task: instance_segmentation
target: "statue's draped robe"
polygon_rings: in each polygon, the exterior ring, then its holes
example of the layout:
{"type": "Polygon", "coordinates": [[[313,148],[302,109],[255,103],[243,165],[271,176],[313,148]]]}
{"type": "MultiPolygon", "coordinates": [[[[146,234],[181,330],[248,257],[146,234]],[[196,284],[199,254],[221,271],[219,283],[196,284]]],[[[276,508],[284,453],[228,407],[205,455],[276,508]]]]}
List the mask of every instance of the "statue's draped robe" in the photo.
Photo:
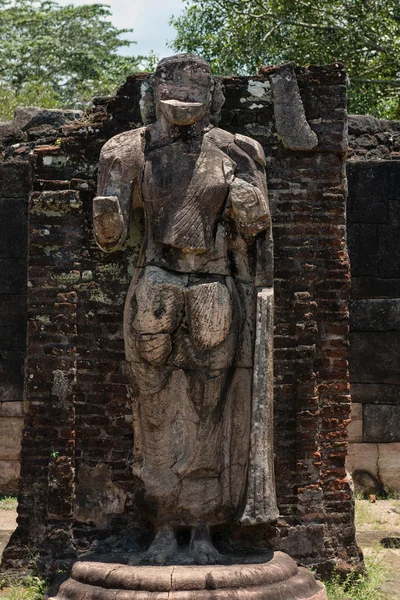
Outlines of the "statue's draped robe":
{"type": "Polygon", "coordinates": [[[247,523],[271,521],[277,517],[272,461],[272,296],[272,242],[270,225],[256,235],[246,235],[236,221],[229,195],[229,184],[236,175],[266,196],[265,174],[254,142],[244,137],[236,143],[233,135],[216,128],[199,137],[162,144],[152,141],[152,125],[145,130],[134,130],[115,137],[103,148],[100,165],[98,195],[118,195],[126,223],[130,219],[132,207],[143,205],[145,216],[145,233],[141,257],[130,286],[125,303],[124,330],[126,358],[131,376],[135,442],[133,472],[143,483],[149,516],[156,524],[193,525],[200,521],[215,524],[242,518],[247,523]]]}

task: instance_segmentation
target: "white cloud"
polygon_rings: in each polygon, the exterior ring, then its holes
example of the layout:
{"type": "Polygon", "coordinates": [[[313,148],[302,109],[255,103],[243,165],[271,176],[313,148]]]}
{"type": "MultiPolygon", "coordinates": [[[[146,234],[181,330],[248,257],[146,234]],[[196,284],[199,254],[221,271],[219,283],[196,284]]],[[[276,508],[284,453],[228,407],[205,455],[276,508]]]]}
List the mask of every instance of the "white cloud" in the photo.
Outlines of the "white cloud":
{"type": "MultiPolygon", "coordinates": [[[[173,54],[172,50],[167,47],[167,42],[173,40],[175,36],[175,29],[167,24],[172,15],[177,16],[182,10],[184,6],[182,0],[99,0],[99,2],[109,5],[112,13],[112,22],[119,28],[133,28],[134,32],[126,37],[138,42],[130,48],[130,53],[146,55],[152,50],[162,57],[173,54]]],[[[90,0],[58,0],[59,4],[95,4],[90,0]]]]}

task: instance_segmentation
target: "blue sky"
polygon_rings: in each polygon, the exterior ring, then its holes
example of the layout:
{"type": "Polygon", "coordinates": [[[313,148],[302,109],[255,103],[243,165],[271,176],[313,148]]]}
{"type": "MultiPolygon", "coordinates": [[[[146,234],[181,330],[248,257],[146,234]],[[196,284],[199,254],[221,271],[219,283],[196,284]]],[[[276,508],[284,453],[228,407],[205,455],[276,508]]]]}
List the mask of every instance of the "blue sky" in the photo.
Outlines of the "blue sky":
{"type": "MultiPolygon", "coordinates": [[[[161,58],[173,54],[172,50],[167,47],[167,42],[173,40],[175,36],[175,29],[167,24],[172,15],[177,16],[182,10],[184,5],[183,0],[99,0],[98,3],[109,5],[112,13],[112,21],[118,28],[134,28],[134,33],[127,37],[134,40],[138,43],[132,46],[129,53],[145,55],[154,50],[161,58]]],[[[90,0],[57,0],[60,5],[73,4],[95,4],[90,0]]]]}

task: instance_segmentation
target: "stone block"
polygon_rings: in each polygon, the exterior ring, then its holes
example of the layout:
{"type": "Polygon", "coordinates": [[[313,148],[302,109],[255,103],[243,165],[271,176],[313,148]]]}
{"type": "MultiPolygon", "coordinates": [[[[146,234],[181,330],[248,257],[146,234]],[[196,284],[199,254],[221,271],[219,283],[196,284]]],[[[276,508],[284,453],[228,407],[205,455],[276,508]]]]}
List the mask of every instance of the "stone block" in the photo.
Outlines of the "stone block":
{"type": "Polygon", "coordinates": [[[400,224],[391,219],[390,224],[379,226],[378,231],[378,272],[379,276],[385,278],[395,278],[399,276],[400,270],[400,246],[399,242],[400,232],[400,224]]]}
{"type": "Polygon", "coordinates": [[[348,447],[348,454],[346,460],[346,468],[350,473],[353,478],[355,488],[364,493],[381,493],[383,489],[379,476],[378,465],[378,445],[365,443],[350,443],[348,447]]]}
{"type": "Polygon", "coordinates": [[[21,351],[6,351],[0,350],[0,399],[4,402],[17,402],[22,401],[24,380],[24,366],[25,352],[21,351]]]}
{"type": "Polygon", "coordinates": [[[272,74],[270,78],[274,101],[274,106],[275,122],[278,135],[286,146],[293,150],[310,150],[318,145],[318,139],[316,134],[311,129],[306,119],[304,108],[298,85],[293,63],[289,63],[278,68],[276,72],[272,74]]]}
{"type": "Polygon", "coordinates": [[[27,218],[28,202],[27,197],[13,198],[0,198],[0,222],[7,225],[1,228],[0,235],[0,258],[25,258],[27,254],[28,232],[28,216],[27,218]]]}
{"type": "Polygon", "coordinates": [[[350,334],[350,381],[357,383],[379,383],[400,384],[400,371],[399,367],[400,343],[400,332],[355,332],[350,334]]]}
{"type": "Polygon", "coordinates": [[[18,491],[18,483],[20,471],[20,463],[17,461],[7,461],[1,460],[0,456],[0,495],[15,495],[18,491]]]}
{"type": "Polygon", "coordinates": [[[347,211],[349,223],[387,223],[389,220],[389,203],[391,199],[397,197],[400,184],[400,175],[398,167],[395,162],[385,161],[368,161],[368,162],[347,163],[348,190],[349,190],[347,211]]]}
{"type": "Polygon", "coordinates": [[[353,383],[351,386],[351,393],[353,402],[371,404],[400,404],[400,385],[380,384],[371,384],[367,383],[365,384],[353,383]]]}
{"type": "Polygon", "coordinates": [[[352,276],[378,276],[378,237],[377,232],[378,226],[374,224],[357,223],[348,225],[348,245],[352,276]]]}
{"type": "Polygon", "coordinates": [[[353,276],[351,284],[351,297],[355,299],[358,298],[377,298],[381,297],[396,298],[400,298],[400,278],[391,278],[387,279],[379,277],[369,276],[364,277],[364,276],[357,277],[353,276]]]}
{"type": "Polygon", "coordinates": [[[26,321],[27,317],[26,296],[9,296],[0,296],[0,342],[2,350],[17,350],[24,351],[26,347],[26,338],[27,326],[26,321]]]}
{"type": "Polygon", "coordinates": [[[9,198],[24,198],[26,201],[30,190],[30,178],[29,165],[25,162],[8,162],[0,163],[0,199],[9,198]]]}
{"type": "Polygon", "coordinates": [[[26,292],[27,282],[27,263],[26,259],[11,258],[5,259],[0,258],[0,294],[22,294],[26,292]]]}
{"type": "Polygon", "coordinates": [[[0,417],[23,417],[24,413],[23,402],[0,402],[0,417]]]}
{"type": "Polygon", "coordinates": [[[388,298],[384,299],[372,299],[352,300],[350,303],[350,327],[351,331],[400,331],[400,298],[388,298]]]}
{"type": "Polygon", "coordinates": [[[370,443],[350,443],[348,447],[348,455],[346,459],[346,468],[352,475],[357,471],[366,471],[370,473],[375,477],[378,477],[378,445],[370,443]]]}
{"type": "Polygon", "coordinates": [[[382,483],[389,492],[400,492],[400,443],[391,443],[389,444],[379,444],[379,462],[378,460],[380,478],[382,483]]]}
{"type": "MultiPolygon", "coordinates": [[[[364,404],[364,442],[386,443],[393,442],[400,442],[400,405],[388,405],[364,404]]],[[[400,454],[399,461],[400,463],[400,454]]]]}
{"type": "Polygon", "coordinates": [[[23,418],[19,417],[0,417],[0,460],[5,461],[18,461],[20,457],[20,451],[23,426],[23,418]]]}
{"type": "Polygon", "coordinates": [[[359,443],[363,442],[363,405],[353,402],[351,410],[351,420],[348,426],[348,441],[351,443],[359,443]]]}

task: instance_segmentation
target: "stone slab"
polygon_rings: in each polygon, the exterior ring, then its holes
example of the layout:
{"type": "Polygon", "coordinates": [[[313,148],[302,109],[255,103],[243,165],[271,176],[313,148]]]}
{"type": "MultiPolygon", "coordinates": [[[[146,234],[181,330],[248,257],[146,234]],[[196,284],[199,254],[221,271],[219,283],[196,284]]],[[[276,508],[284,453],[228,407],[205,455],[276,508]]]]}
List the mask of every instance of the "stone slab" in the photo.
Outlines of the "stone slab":
{"type": "Polygon", "coordinates": [[[378,476],[378,444],[362,443],[350,443],[348,447],[348,455],[346,461],[346,468],[353,476],[356,471],[366,471],[377,478],[378,476]]]}
{"type": "Polygon", "coordinates": [[[0,296],[0,331],[1,349],[4,350],[24,351],[26,349],[27,319],[27,300],[25,295],[13,296],[6,295],[0,296]]]}
{"type": "Polygon", "coordinates": [[[393,198],[397,197],[400,184],[400,179],[398,165],[390,161],[367,161],[369,162],[348,163],[347,167],[348,187],[349,191],[347,212],[349,223],[386,223],[389,219],[389,201],[393,198]]]}
{"type": "Polygon", "coordinates": [[[400,231],[400,224],[395,222],[395,219],[391,220],[389,225],[385,225],[379,226],[378,235],[378,276],[385,278],[394,278],[398,277],[400,270],[400,247],[399,243],[400,231]]]}
{"type": "Polygon", "coordinates": [[[351,300],[349,305],[350,315],[350,327],[351,331],[400,331],[400,298],[386,298],[384,299],[369,299],[351,300]]]}
{"type": "Polygon", "coordinates": [[[389,404],[400,404],[400,385],[363,383],[352,383],[351,388],[351,394],[353,402],[371,404],[380,404],[384,405],[389,404]]]}
{"type": "Polygon", "coordinates": [[[0,198],[0,219],[2,223],[7,223],[7,227],[2,227],[0,233],[0,258],[25,258],[27,254],[28,236],[28,220],[27,216],[28,206],[28,201],[27,197],[9,198],[0,198]]]}
{"type": "Polygon", "coordinates": [[[24,367],[25,351],[4,351],[3,348],[0,352],[0,399],[5,402],[17,402],[22,401],[24,378],[24,367]]]}
{"type": "Polygon", "coordinates": [[[355,332],[350,334],[350,381],[356,383],[377,383],[400,384],[400,371],[399,367],[400,345],[400,332],[355,332]]]}
{"type": "Polygon", "coordinates": [[[0,417],[23,417],[24,412],[23,409],[23,402],[9,402],[5,401],[5,402],[0,401],[0,417]]]}
{"type": "Polygon", "coordinates": [[[379,444],[379,462],[378,460],[379,468],[379,473],[382,483],[389,492],[400,492],[400,443],[392,443],[388,444],[379,444]]]}
{"type": "Polygon", "coordinates": [[[0,460],[7,461],[19,460],[20,456],[20,450],[23,426],[23,417],[0,417],[0,460]]]}
{"type": "Polygon", "coordinates": [[[20,465],[19,461],[12,461],[0,460],[0,495],[15,495],[18,491],[18,483],[20,471],[20,465]]]}
{"type": "Polygon", "coordinates": [[[347,230],[348,234],[348,246],[352,276],[356,277],[363,276],[378,276],[378,226],[374,224],[359,223],[353,224],[350,223],[347,230]]]}
{"type": "Polygon", "coordinates": [[[30,190],[30,181],[29,164],[25,162],[5,162],[0,164],[0,198],[24,198],[27,204],[27,197],[30,190]]]}
{"type": "Polygon", "coordinates": [[[303,104],[298,85],[293,62],[279,67],[275,73],[271,75],[270,79],[274,102],[274,110],[276,129],[285,146],[293,150],[310,150],[314,148],[318,145],[318,137],[311,129],[307,121],[303,104]]]}
{"type": "Polygon", "coordinates": [[[4,259],[0,258],[0,294],[21,294],[26,293],[27,283],[27,263],[26,259],[15,259],[17,258],[4,259]]]}
{"type": "Polygon", "coordinates": [[[363,405],[353,402],[351,410],[351,420],[348,426],[348,439],[349,443],[359,443],[363,442],[363,405]]]}
{"type": "MultiPolygon", "coordinates": [[[[364,442],[381,443],[400,442],[400,405],[388,405],[364,404],[364,442]]],[[[398,458],[400,464],[400,454],[398,458]]]]}
{"type": "Polygon", "coordinates": [[[353,274],[351,285],[351,297],[355,299],[358,298],[378,298],[382,297],[395,298],[400,298],[400,278],[392,277],[394,278],[385,278],[374,276],[354,276],[353,274]]]}

